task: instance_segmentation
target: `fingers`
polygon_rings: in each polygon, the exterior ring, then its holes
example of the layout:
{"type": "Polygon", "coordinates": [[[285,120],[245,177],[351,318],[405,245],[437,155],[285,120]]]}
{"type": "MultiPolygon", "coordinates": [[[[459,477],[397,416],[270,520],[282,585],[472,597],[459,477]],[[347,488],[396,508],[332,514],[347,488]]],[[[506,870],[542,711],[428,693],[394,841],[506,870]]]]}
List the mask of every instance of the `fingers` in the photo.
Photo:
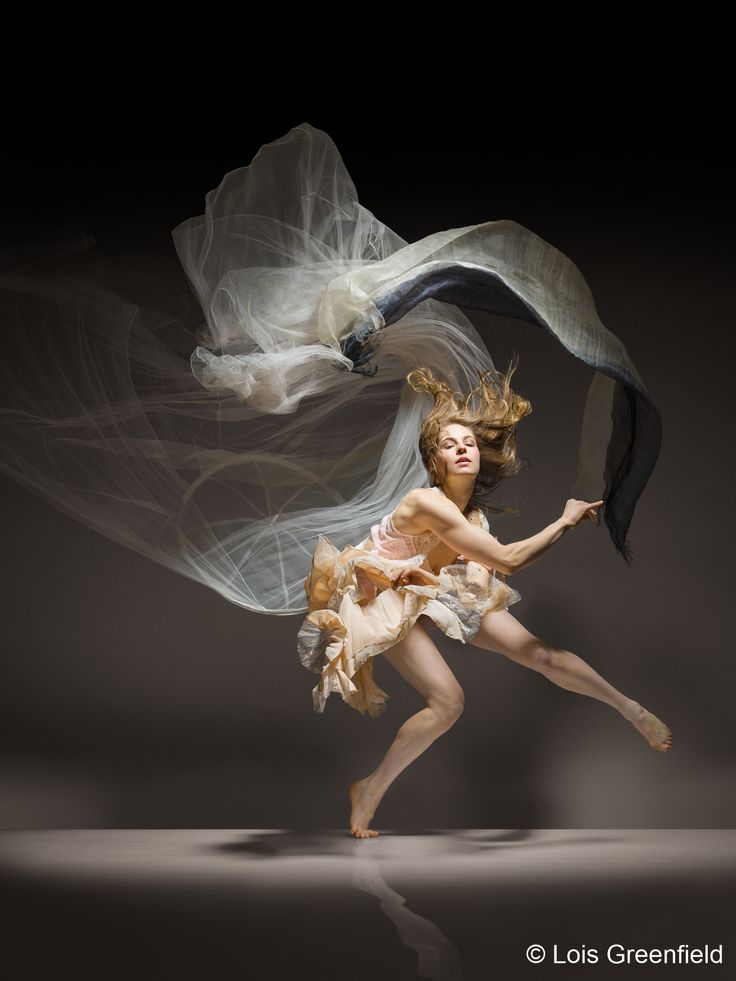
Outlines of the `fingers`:
{"type": "Polygon", "coordinates": [[[598,515],[597,511],[594,509],[604,504],[603,500],[601,500],[590,504],[586,507],[584,512],[583,517],[587,518],[593,521],[597,521],[598,515]]]}

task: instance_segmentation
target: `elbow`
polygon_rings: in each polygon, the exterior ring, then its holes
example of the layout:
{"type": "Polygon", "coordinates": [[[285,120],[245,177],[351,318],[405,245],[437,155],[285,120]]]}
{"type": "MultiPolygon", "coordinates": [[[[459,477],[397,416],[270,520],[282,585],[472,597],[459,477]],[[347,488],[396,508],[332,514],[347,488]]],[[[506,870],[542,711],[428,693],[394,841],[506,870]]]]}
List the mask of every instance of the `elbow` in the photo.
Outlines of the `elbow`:
{"type": "Polygon", "coordinates": [[[523,566],[523,561],[520,555],[512,549],[509,549],[504,556],[503,562],[499,570],[504,575],[512,575],[519,571],[523,566]]]}

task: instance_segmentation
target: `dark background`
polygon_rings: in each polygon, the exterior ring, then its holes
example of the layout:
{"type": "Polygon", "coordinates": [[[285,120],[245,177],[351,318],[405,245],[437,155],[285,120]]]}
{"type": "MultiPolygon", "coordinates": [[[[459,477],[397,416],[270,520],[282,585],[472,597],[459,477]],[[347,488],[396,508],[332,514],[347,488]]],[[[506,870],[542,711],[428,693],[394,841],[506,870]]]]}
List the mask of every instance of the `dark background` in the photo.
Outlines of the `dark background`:
{"type": "MultiPolygon", "coordinates": [[[[736,818],[734,763],[733,555],[733,199],[729,161],[700,134],[667,128],[661,120],[634,131],[613,123],[581,132],[514,132],[489,121],[395,114],[389,121],[306,108],[259,117],[245,110],[236,127],[217,128],[199,140],[177,139],[173,128],[133,130],[117,142],[88,124],[65,141],[25,141],[19,156],[4,159],[4,248],[41,238],[71,219],[87,226],[103,255],[145,254],[170,269],[177,263],[169,230],[203,209],[205,195],[230,170],[248,164],[258,149],[305,120],[333,136],[364,205],[409,242],[439,229],[512,218],[553,244],[576,263],[592,288],[602,321],[622,339],[663,417],[663,451],[630,526],[633,567],[617,556],[603,526],[582,525],[512,580],[523,599],[511,611],[531,632],[581,655],[615,685],[662,717],[673,729],[674,749],[658,754],[612,708],[560,688],[501,657],[433,634],[468,697],[462,719],[394,782],[377,813],[378,827],[732,827],[736,818]]],[[[323,717],[311,710],[312,676],[299,665],[294,644],[301,618],[256,615],[96,534],[2,477],[4,544],[1,827],[343,827],[347,820],[347,783],[372,771],[406,717],[423,706],[420,698],[380,657],[375,678],[393,696],[381,720],[362,717],[333,696],[323,717]]],[[[501,489],[500,501],[519,505],[521,516],[496,519],[493,531],[504,541],[526,537],[558,517],[573,486],[580,424],[591,371],[533,326],[469,311],[499,368],[519,352],[515,386],[535,407],[519,429],[519,448],[533,466],[501,489]]]]}

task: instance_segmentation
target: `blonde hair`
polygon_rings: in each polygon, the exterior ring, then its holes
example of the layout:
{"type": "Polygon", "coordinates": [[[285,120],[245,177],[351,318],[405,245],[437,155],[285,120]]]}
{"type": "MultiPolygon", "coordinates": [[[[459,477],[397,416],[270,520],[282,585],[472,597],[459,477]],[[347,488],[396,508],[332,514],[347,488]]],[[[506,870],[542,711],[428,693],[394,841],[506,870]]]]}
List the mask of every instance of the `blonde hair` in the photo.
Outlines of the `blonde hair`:
{"type": "Polygon", "coordinates": [[[518,356],[514,355],[505,374],[495,371],[479,372],[479,384],[465,397],[459,392],[454,392],[446,382],[437,378],[429,368],[414,369],[406,375],[406,382],[417,392],[424,392],[434,396],[434,406],[422,423],[420,435],[420,452],[429,476],[431,486],[440,485],[446,476],[446,467],[437,452],[440,432],[449,424],[460,424],[471,430],[476,440],[480,456],[480,469],[465,513],[481,506],[495,513],[517,513],[517,508],[496,507],[487,499],[503,479],[518,473],[529,461],[517,455],[516,442],[516,427],[519,421],[532,411],[531,403],[510,389],[510,380],[518,365],[518,356]],[[471,404],[476,394],[481,400],[475,409],[471,404]]]}

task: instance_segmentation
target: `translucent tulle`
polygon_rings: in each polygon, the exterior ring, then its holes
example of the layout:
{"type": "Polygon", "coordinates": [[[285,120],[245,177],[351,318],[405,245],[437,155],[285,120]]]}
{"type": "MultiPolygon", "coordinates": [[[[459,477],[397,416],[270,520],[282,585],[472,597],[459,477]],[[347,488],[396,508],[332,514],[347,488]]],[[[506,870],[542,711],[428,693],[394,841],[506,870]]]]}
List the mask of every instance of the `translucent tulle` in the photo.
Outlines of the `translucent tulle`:
{"type": "Polygon", "coordinates": [[[0,370],[1,470],[44,499],[111,538],[219,592],[225,599],[255,611],[286,614],[306,611],[305,581],[320,534],[340,546],[359,541],[411,488],[427,484],[418,446],[419,425],[431,402],[407,387],[407,371],[423,365],[449,377],[454,388],[469,392],[481,371],[495,371],[489,351],[458,303],[533,322],[597,370],[586,410],[578,477],[580,497],[609,497],[606,519],[616,546],[626,555],[625,532],[658,451],[658,417],[621,342],[599,322],[588,287],[572,262],[531,232],[507,220],[442,231],[410,245],[363,207],[332,139],[305,123],[260,149],[250,166],[233,170],[206,197],[205,213],[182,222],[172,232],[178,266],[148,266],[144,257],[105,258],[88,234],[74,230],[40,255],[3,260],[0,288],[5,354],[0,370]]]}

